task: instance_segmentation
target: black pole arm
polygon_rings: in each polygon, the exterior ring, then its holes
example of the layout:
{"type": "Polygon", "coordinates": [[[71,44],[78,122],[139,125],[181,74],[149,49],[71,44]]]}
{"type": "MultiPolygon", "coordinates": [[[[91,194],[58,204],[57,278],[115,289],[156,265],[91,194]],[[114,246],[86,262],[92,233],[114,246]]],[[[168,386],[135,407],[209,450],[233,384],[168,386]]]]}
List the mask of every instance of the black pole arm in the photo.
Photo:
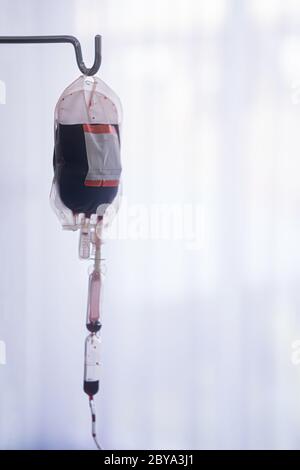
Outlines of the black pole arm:
{"type": "Polygon", "coordinates": [[[80,70],[83,74],[88,76],[95,75],[98,71],[100,67],[101,63],[101,36],[96,34],[95,39],[95,58],[94,63],[90,69],[86,67],[83,60],[81,46],[79,41],[76,37],[68,35],[61,35],[57,36],[0,36],[0,43],[12,44],[39,43],[70,43],[74,46],[76,57],[77,63],[80,70]]]}

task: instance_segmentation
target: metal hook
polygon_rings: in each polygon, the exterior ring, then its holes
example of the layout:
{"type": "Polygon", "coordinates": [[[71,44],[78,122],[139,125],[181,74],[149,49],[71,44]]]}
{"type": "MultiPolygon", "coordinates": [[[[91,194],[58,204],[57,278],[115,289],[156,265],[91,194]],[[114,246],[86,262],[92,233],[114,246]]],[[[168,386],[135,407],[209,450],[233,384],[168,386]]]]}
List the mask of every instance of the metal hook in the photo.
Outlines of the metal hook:
{"type": "Polygon", "coordinates": [[[76,58],[77,64],[81,72],[85,75],[90,76],[95,75],[98,71],[100,67],[101,63],[101,36],[96,34],[95,39],[95,58],[94,63],[91,68],[87,68],[84,63],[82,55],[81,45],[79,41],[76,37],[68,35],[60,35],[58,36],[0,36],[0,43],[14,44],[29,43],[71,43],[74,47],[76,58]]]}

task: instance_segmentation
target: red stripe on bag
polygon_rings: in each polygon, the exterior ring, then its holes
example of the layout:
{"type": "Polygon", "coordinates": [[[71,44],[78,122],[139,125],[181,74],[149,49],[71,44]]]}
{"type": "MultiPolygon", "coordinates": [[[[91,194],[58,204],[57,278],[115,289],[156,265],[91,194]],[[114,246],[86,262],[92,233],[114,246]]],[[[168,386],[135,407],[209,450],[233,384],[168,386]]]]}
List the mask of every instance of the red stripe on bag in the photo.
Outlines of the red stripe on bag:
{"type": "Polygon", "coordinates": [[[119,180],[85,180],[85,186],[92,187],[115,187],[119,185],[119,180]]]}
{"type": "Polygon", "coordinates": [[[116,134],[116,130],[114,126],[109,124],[83,124],[83,128],[84,132],[90,133],[101,134],[116,134]]]}

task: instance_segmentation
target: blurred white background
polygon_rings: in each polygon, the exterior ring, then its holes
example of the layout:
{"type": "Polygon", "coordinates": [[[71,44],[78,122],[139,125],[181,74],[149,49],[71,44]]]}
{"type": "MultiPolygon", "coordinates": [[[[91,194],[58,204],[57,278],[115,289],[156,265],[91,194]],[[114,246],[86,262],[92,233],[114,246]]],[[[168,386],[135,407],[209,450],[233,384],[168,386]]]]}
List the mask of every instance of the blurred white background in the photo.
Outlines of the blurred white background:
{"type": "MultiPolygon", "coordinates": [[[[129,223],[134,223],[135,207],[150,208],[161,204],[200,207],[200,246],[192,247],[184,239],[138,236],[107,241],[105,248],[107,271],[104,296],[103,357],[101,392],[97,397],[100,436],[105,449],[300,449],[300,366],[291,360],[293,341],[300,339],[300,162],[299,157],[300,93],[300,2],[296,0],[65,0],[42,1],[0,0],[0,35],[74,34],[81,41],[86,65],[94,61],[94,34],[103,36],[103,59],[99,76],[117,92],[124,106],[123,159],[124,203],[118,217],[130,206],[129,223]]],[[[0,366],[0,449],[93,449],[87,400],[82,390],[82,366],[88,265],[77,258],[78,233],[63,232],[48,202],[52,177],[53,109],[61,91],[80,74],[71,45],[54,44],[48,45],[0,45],[0,80],[6,84],[6,104],[0,104],[0,198],[1,212],[0,339],[7,344],[7,364],[0,366]]]]}

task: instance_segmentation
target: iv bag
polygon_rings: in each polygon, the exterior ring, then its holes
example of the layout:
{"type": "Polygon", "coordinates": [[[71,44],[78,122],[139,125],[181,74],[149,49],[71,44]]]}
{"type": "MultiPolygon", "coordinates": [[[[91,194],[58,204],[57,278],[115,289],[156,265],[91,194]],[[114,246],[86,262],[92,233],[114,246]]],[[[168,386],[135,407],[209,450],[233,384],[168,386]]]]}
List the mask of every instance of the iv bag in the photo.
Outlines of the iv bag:
{"type": "Polygon", "coordinates": [[[120,179],[122,170],[120,154],[122,111],[120,100],[114,92],[101,80],[97,77],[87,77],[81,76],[64,90],[58,101],[55,110],[54,134],[55,139],[53,163],[54,175],[50,197],[52,206],[64,229],[75,230],[79,228],[83,217],[90,219],[94,214],[102,218],[105,226],[111,221],[111,214],[116,213],[119,203],[121,183],[120,179]],[[112,206],[115,210],[107,211],[112,206]]]}

